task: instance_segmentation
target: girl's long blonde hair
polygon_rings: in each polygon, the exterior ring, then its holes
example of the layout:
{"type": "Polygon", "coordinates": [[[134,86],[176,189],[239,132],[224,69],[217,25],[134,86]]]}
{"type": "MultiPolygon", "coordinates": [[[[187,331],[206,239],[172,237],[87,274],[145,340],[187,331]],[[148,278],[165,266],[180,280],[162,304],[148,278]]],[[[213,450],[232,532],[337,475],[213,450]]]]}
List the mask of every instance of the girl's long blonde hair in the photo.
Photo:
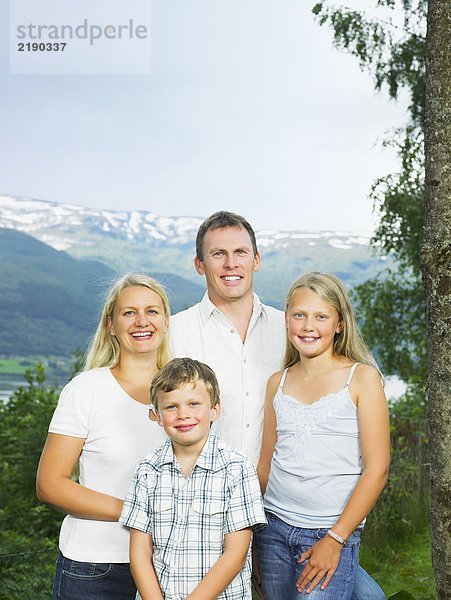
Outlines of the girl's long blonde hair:
{"type": "MultiPolygon", "coordinates": [[[[359,330],[347,291],[338,278],[329,273],[311,272],[300,277],[294,282],[287,295],[285,306],[287,312],[291,301],[297,291],[301,289],[308,289],[316,293],[319,297],[337,310],[342,326],[342,331],[335,334],[333,346],[334,354],[343,356],[354,362],[358,362],[372,366],[381,374],[373,355],[368,349],[359,330]]],[[[286,347],[284,359],[284,369],[300,361],[299,353],[286,335],[286,347]]]]}
{"type": "MultiPolygon", "coordinates": [[[[156,280],[144,274],[138,273],[128,273],[116,279],[106,293],[106,297],[98,326],[88,349],[84,369],[85,371],[91,369],[101,367],[107,367],[111,368],[117,365],[120,357],[120,347],[116,337],[111,335],[108,325],[109,318],[112,318],[115,305],[121,291],[128,287],[139,286],[145,287],[158,294],[162,301],[164,312],[169,325],[170,310],[168,298],[164,289],[156,280]]],[[[163,341],[157,351],[157,369],[162,368],[169,360],[168,335],[164,335],[163,341]]]]}

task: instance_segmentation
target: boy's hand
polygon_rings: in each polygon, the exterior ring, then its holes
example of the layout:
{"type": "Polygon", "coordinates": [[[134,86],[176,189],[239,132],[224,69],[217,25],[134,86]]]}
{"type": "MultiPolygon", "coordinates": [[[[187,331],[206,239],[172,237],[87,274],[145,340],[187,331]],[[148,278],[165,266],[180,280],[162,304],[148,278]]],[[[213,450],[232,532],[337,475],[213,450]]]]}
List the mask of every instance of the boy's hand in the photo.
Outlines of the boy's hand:
{"type": "Polygon", "coordinates": [[[251,541],[251,528],[246,528],[225,535],[224,540],[224,551],[222,555],[211,568],[195,589],[187,596],[186,600],[214,600],[223,592],[244,566],[246,562],[247,555],[251,541]]]}
{"type": "Polygon", "coordinates": [[[342,546],[330,536],[327,535],[316,543],[300,556],[298,562],[301,563],[307,559],[309,559],[300,576],[296,584],[299,592],[303,592],[306,588],[307,593],[311,592],[321,581],[324,578],[321,588],[322,590],[326,588],[338,566],[341,554],[342,546]]]}
{"type": "Polygon", "coordinates": [[[132,575],[139,592],[138,598],[142,600],[163,600],[163,596],[155,570],[152,562],[153,550],[153,543],[151,535],[136,529],[130,528],[130,564],[132,575]]]}

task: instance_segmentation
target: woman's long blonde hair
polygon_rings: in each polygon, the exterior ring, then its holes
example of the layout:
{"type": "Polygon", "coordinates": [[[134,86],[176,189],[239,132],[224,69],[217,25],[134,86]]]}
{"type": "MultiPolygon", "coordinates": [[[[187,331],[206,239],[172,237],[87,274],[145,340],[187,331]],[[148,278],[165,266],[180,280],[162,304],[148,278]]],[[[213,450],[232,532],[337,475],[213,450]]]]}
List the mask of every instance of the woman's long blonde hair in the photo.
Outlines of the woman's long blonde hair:
{"type": "MultiPolygon", "coordinates": [[[[295,293],[301,289],[308,289],[316,293],[319,297],[337,310],[342,327],[342,331],[335,334],[333,346],[334,354],[343,356],[354,362],[358,362],[372,366],[380,371],[372,354],[368,349],[359,330],[347,291],[338,278],[329,273],[311,272],[300,277],[294,282],[287,295],[285,309],[287,311],[295,293]]],[[[286,347],[284,359],[284,369],[300,361],[299,353],[286,335],[286,347]]]]}
{"type": "MultiPolygon", "coordinates": [[[[111,368],[117,365],[120,357],[120,347],[116,337],[111,335],[108,325],[108,320],[112,318],[115,305],[120,293],[126,288],[136,286],[145,287],[158,294],[162,301],[166,319],[169,325],[170,310],[168,298],[164,289],[156,280],[144,274],[138,273],[128,273],[116,279],[106,293],[106,297],[98,327],[88,349],[84,369],[85,370],[101,367],[107,367],[111,368]]],[[[168,335],[164,335],[163,341],[157,351],[157,369],[162,368],[169,360],[168,335]]]]}

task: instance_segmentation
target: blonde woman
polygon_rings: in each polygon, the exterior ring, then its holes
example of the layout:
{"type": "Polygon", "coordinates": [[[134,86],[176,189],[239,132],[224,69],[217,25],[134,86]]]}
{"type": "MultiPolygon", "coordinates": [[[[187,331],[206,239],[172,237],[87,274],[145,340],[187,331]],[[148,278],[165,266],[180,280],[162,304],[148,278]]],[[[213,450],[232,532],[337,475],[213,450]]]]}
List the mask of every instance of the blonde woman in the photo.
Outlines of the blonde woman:
{"type": "Polygon", "coordinates": [[[135,599],[136,590],[129,568],[129,536],[127,528],[117,522],[121,513],[123,501],[133,475],[136,463],[144,455],[162,444],[165,437],[158,425],[148,419],[150,382],[157,371],[168,362],[168,347],[169,303],[163,288],[154,280],[146,275],[130,273],[118,279],[108,291],[99,324],[88,353],[84,370],[64,387],[50,425],[48,437],[42,453],[37,476],[37,494],[41,500],[67,513],[61,527],[58,562],[53,594],[53,599],[72,600],[135,599]],[[72,479],[72,472],[79,461],[79,482],[72,479]]]}
{"type": "Polygon", "coordinates": [[[360,532],[366,517],[382,490],[386,480],[389,462],[389,435],[388,410],[379,370],[359,332],[346,290],[336,277],[323,273],[310,273],[300,278],[293,284],[286,301],[286,351],[283,369],[268,380],[262,451],[258,469],[269,526],[256,535],[261,582],[265,598],[295,600],[308,596],[320,600],[350,599],[353,593],[358,567],[360,532]]]}

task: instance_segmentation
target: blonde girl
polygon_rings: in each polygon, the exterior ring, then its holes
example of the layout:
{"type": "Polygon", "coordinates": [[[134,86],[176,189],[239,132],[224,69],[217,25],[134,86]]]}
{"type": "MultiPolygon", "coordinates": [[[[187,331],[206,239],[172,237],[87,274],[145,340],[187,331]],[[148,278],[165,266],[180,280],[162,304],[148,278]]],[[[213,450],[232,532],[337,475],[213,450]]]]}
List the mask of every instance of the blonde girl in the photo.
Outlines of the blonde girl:
{"type": "Polygon", "coordinates": [[[66,513],[60,532],[59,553],[53,596],[54,600],[79,600],[85,598],[93,600],[135,600],[136,590],[129,568],[129,531],[118,522],[124,498],[138,460],[150,450],[157,448],[166,438],[159,427],[148,419],[150,382],[157,371],[168,362],[168,343],[169,303],[163,288],[148,275],[129,273],[119,278],[108,291],[98,327],[89,351],[84,371],[67,384],[63,390],[49,428],[49,433],[41,458],[37,476],[37,493],[39,498],[66,513]],[[80,473],[78,482],[70,477],[78,460],[80,473]]]}
{"type": "Polygon", "coordinates": [[[359,331],[346,290],[337,277],[324,273],[310,273],[299,278],[289,291],[286,302],[286,350],[283,370],[271,376],[267,385],[263,447],[258,469],[269,525],[257,537],[258,558],[263,590],[267,600],[294,600],[308,595],[322,600],[351,598],[357,573],[360,532],[366,517],[380,494],[386,480],[389,462],[389,434],[388,411],[380,372],[359,331]]]}

